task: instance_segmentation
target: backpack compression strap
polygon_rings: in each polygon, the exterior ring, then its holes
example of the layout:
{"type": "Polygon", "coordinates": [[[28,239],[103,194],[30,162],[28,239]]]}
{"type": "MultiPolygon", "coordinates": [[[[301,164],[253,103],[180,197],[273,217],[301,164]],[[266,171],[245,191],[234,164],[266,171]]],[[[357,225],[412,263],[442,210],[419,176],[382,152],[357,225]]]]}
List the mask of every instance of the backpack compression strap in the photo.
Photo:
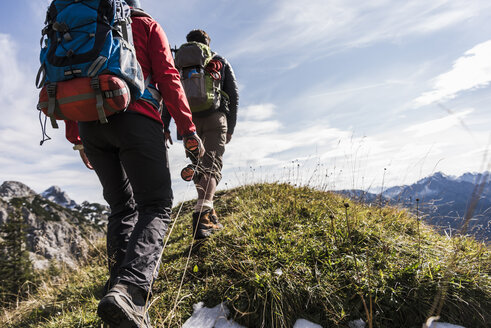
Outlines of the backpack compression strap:
{"type": "Polygon", "coordinates": [[[48,109],[47,114],[50,118],[51,122],[53,128],[59,128],[59,127],[54,116],[56,105],[57,100],[56,99],[56,83],[51,83],[46,86],[46,90],[48,95],[48,109]]]}
{"type": "Polygon", "coordinates": [[[104,110],[104,101],[101,90],[99,78],[97,76],[93,78],[92,77],[90,84],[96,95],[96,106],[98,114],[99,121],[104,124],[104,123],[108,123],[104,110]]]}

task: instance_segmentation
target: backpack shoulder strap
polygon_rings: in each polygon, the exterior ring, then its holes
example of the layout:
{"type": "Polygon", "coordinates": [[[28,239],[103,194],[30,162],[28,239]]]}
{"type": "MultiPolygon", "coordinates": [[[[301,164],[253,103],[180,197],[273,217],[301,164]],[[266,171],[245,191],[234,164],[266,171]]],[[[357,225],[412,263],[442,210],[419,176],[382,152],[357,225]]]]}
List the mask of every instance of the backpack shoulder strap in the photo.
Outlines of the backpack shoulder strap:
{"type": "Polygon", "coordinates": [[[131,8],[131,16],[134,17],[147,17],[153,19],[153,17],[149,14],[143,10],[138,8],[131,8]]]}

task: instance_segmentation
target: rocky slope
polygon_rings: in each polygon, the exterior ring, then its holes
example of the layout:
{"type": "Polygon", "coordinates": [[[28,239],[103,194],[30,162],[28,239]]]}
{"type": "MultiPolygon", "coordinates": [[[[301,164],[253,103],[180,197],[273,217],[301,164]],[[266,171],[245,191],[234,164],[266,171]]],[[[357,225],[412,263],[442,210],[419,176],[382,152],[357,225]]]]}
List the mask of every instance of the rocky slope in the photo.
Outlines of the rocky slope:
{"type": "Polygon", "coordinates": [[[46,268],[52,260],[74,268],[78,261],[85,258],[91,242],[104,236],[103,228],[107,219],[108,210],[106,206],[84,202],[82,205],[78,205],[57,187],[51,187],[40,195],[22,183],[14,181],[6,181],[0,187],[0,226],[14,216],[21,217],[26,225],[27,245],[35,269],[46,268]]]}

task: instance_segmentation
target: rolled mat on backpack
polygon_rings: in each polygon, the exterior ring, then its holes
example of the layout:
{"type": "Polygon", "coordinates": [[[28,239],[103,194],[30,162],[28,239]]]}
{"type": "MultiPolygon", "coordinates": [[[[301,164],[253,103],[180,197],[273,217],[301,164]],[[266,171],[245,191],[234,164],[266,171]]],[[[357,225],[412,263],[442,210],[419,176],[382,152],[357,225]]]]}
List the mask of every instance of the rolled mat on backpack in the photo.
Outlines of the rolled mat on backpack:
{"type": "Polygon", "coordinates": [[[60,120],[85,121],[94,121],[99,120],[103,123],[107,122],[106,117],[118,112],[123,111],[127,108],[130,102],[130,92],[127,83],[122,79],[114,75],[106,74],[102,74],[95,78],[88,77],[47,84],[41,90],[39,96],[38,110],[40,110],[53,119],[60,120]]]}

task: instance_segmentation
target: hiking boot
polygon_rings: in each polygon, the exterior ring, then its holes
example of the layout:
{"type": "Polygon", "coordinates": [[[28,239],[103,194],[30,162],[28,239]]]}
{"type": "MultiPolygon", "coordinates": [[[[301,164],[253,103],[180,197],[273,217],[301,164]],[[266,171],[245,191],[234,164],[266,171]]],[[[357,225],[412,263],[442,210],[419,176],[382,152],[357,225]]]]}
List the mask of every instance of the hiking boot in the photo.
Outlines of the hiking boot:
{"type": "Polygon", "coordinates": [[[197,212],[193,213],[193,233],[195,239],[201,239],[210,237],[213,233],[218,231],[222,229],[223,225],[219,223],[214,209],[210,210],[206,210],[202,212],[197,212]]]}
{"type": "Polygon", "coordinates": [[[111,327],[126,328],[151,328],[150,318],[148,314],[145,310],[145,300],[146,302],[145,292],[141,289],[131,284],[117,283],[101,300],[98,306],[97,313],[102,319],[106,323],[111,327]]]}

